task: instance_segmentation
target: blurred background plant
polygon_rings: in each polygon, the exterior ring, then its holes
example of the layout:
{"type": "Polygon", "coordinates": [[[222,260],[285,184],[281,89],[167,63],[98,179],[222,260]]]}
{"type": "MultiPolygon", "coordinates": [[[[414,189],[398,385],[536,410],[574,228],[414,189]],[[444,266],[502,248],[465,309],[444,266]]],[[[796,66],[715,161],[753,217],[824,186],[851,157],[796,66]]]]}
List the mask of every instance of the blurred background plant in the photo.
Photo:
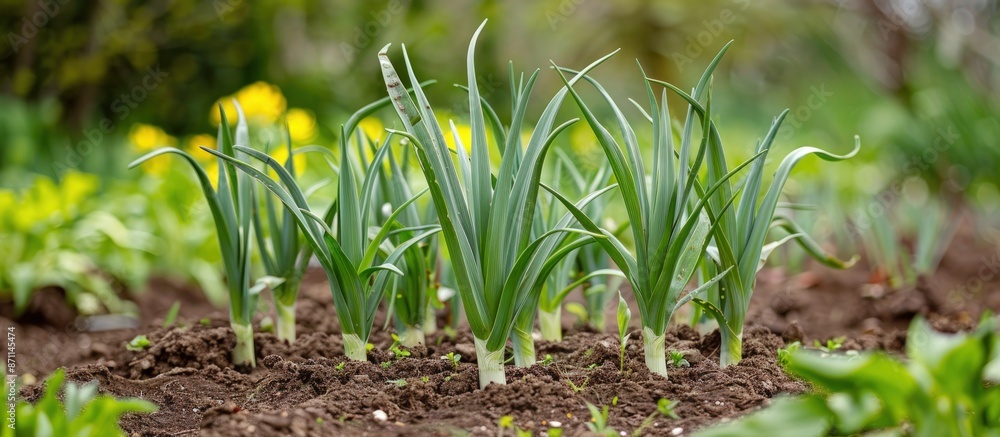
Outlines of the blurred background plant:
{"type": "MultiPolygon", "coordinates": [[[[385,95],[375,52],[386,43],[403,41],[436,49],[412,50],[414,64],[438,67],[427,76],[440,82],[426,89],[446,120],[453,117],[460,134],[466,130],[467,93],[450,85],[463,82],[465,38],[485,16],[494,30],[483,35],[477,60],[481,93],[506,120],[512,107],[505,89],[510,58],[522,69],[547,66],[550,58],[561,65],[581,66],[619,47],[623,50],[596,74],[614,96],[643,96],[633,60],[638,59],[651,77],[675,83],[692,83],[712,55],[729,40],[737,41],[716,73],[716,113],[726,117],[725,141],[737,160],[747,158],[771,115],[792,108],[775,145],[779,156],[802,144],[829,147],[850,146],[854,133],[862,136],[866,148],[849,164],[821,173],[819,162],[805,161],[786,186],[790,203],[813,204],[813,210],[789,210],[809,231],[847,257],[855,247],[878,247],[849,237],[849,229],[889,192],[895,196],[889,211],[908,207],[894,204],[921,189],[956,205],[990,219],[976,227],[997,230],[1000,217],[1000,142],[998,0],[915,1],[911,0],[814,0],[806,2],[707,0],[696,5],[646,0],[607,2],[576,0],[450,2],[445,0],[385,0],[373,2],[182,0],[166,3],[133,1],[65,2],[50,0],[7,0],[0,2],[0,24],[8,30],[0,52],[0,228],[0,297],[25,308],[32,289],[60,286],[80,312],[129,312],[122,290],[139,290],[151,275],[169,275],[197,284],[217,304],[226,300],[208,211],[185,167],[165,159],[128,174],[126,164],[141,153],[165,145],[182,147],[211,167],[216,164],[196,146],[214,144],[213,105],[239,99],[251,124],[252,144],[267,148],[282,163],[287,155],[282,123],[288,123],[293,149],[309,145],[333,148],[340,123],[359,106],[385,95]]],[[[588,175],[596,172],[604,159],[586,128],[577,125],[556,144],[588,175]]],[[[296,154],[296,167],[307,186],[328,176],[327,165],[318,154],[296,154]]],[[[365,135],[377,140],[385,127],[400,127],[384,114],[360,123],[365,135]]],[[[916,245],[922,228],[903,224],[892,240],[916,245]]],[[[536,92],[550,95],[561,85],[556,74],[541,74],[536,92]]],[[[612,201],[606,208],[619,223],[625,222],[619,203],[612,201]]],[[[317,202],[330,201],[333,185],[315,192],[317,202]]],[[[596,313],[571,301],[566,310],[583,315],[596,313]]],[[[670,100],[675,115],[685,108],[679,98],[670,100]]],[[[801,259],[792,248],[775,256],[801,259]]],[[[528,111],[540,112],[540,98],[528,111]]],[[[606,259],[586,262],[603,267],[606,259]]]]}

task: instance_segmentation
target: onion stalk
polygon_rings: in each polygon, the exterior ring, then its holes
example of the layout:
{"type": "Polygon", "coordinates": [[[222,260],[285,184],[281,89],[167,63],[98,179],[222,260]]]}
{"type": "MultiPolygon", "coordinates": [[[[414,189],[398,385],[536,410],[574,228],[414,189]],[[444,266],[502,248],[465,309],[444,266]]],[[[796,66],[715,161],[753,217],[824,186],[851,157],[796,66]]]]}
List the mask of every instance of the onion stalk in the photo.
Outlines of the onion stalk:
{"type": "Polygon", "coordinates": [[[407,249],[438,232],[439,228],[422,229],[412,238],[398,245],[391,244],[387,239],[391,231],[398,228],[396,218],[427,189],[411,197],[392,213],[381,227],[377,227],[373,235],[367,232],[377,172],[373,167],[382,165],[382,161],[389,150],[390,135],[377,152],[364,177],[362,185],[359,190],[352,166],[348,141],[359,120],[388,103],[388,99],[383,99],[358,110],[341,129],[341,161],[337,199],[322,217],[313,212],[293,177],[283,166],[266,154],[240,146],[234,147],[234,151],[264,163],[278,175],[277,181],[239,157],[204,148],[262,184],[280,200],[301,230],[307,243],[327,275],[341,327],[345,354],[350,360],[367,361],[365,346],[371,333],[376,311],[390,282],[389,274],[403,275],[397,264],[407,249]]]}
{"type": "Polygon", "coordinates": [[[860,149],[860,139],[856,136],[854,149],[845,155],[836,155],[814,147],[801,147],[792,151],[781,161],[766,192],[762,192],[766,158],[783,121],[789,111],[785,110],[775,118],[763,141],[758,142],[753,150],[758,158],[750,168],[739,190],[730,179],[732,172],[728,168],[720,134],[711,116],[711,104],[710,79],[716,65],[728,48],[728,43],[712,61],[690,95],[672,84],[651,79],[646,81],[662,85],[689,103],[689,117],[694,113],[701,119],[707,147],[705,159],[707,166],[705,184],[716,189],[707,192],[696,186],[698,194],[709,201],[705,210],[715,226],[711,245],[706,252],[720,271],[729,272],[707,294],[707,299],[693,299],[704,311],[718,321],[722,341],[720,360],[722,366],[737,364],[742,358],[742,338],[744,324],[757,273],[773,250],[786,242],[794,240],[811,256],[823,264],[835,268],[845,268],[856,262],[857,256],[846,262],[824,252],[822,248],[789,218],[776,214],[779,197],[792,169],[803,158],[813,154],[826,161],[839,161],[853,157],[860,149]],[[776,226],[784,228],[789,235],[779,240],[765,244],[768,230],[776,226]],[[705,97],[708,101],[704,106],[699,102],[705,97]]]}
{"type": "MultiPolygon", "coordinates": [[[[430,283],[433,279],[428,266],[432,266],[437,254],[437,238],[432,236],[424,246],[412,246],[404,254],[399,266],[405,275],[393,280],[389,304],[401,345],[407,347],[412,347],[424,343],[428,325],[432,334],[435,327],[432,288],[430,283]]],[[[389,166],[378,166],[379,201],[385,206],[394,208],[400,206],[412,195],[406,181],[406,175],[393,154],[389,152],[388,159],[389,166]]],[[[421,219],[416,204],[409,204],[397,219],[402,226],[418,226],[424,223],[430,223],[437,219],[433,207],[428,209],[427,217],[421,219]]],[[[401,231],[390,234],[390,240],[395,244],[399,244],[414,236],[417,231],[401,231]]]]}
{"type": "MultiPolygon", "coordinates": [[[[601,301],[596,309],[590,307],[591,294],[602,293],[607,289],[599,282],[597,278],[616,277],[623,277],[620,271],[608,268],[606,260],[601,266],[599,260],[608,258],[601,252],[597,256],[589,258],[595,248],[600,250],[599,246],[588,245],[570,253],[548,277],[538,303],[538,321],[542,339],[549,341],[561,341],[562,337],[561,315],[563,301],[574,290],[582,286],[588,303],[588,322],[598,313],[603,316],[605,300],[601,301]]],[[[557,150],[558,161],[553,179],[559,181],[563,168],[571,178],[575,192],[582,195],[596,191],[608,184],[611,172],[607,166],[603,167],[587,181],[574,164],[566,155],[557,150]]],[[[599,198],[589,204],[585,209],[589,216],[596,217],[603,215],[606,198],[599,198]]],[[[555,212],[559,202],[551,195],[548,207],[548,220],[552,221],[557,219],[555,212]]],[[[515,329],[525,330],[530,328],[532,319],[519,318],[515,329]]],[[[539,230],[544,228],[539,215],[535,215],[539,230]]]]}
{"type": "MultiPolygon", "coordinates": [[[[231,361],[236,365],[256,367],[253,337],[252,318],[263,283],[250,287],[251,218],[255,201],[255,193],[249,177],[236,171],[234,166],[222,160],[218,161],[219,175],[214,186],[203,168],[191,155],[177,148],[163,147],[152,151],[138,158],[129,165],[130,169],[160,155],[175,154],[187,161],[195,172],[213,217],[228,285],[230,301],[230,324],[236,339],[231,361]]],[[[248,128],[239,103],[233,100],[239,114],[234,137],[225,113],[220,105],[220,123],[217,136],[217,153],[246,157],[245,152],[237,151],[236,147],[244,148],[249,142],[248,128]]]]}
{"type": "MultiPolygon", "coordinates": [[[[255,234],[263,267],[269,276],[281,278],[281,282],[273,286],[272,290],[277,318],[276,333],[279,340],[294,343],[296,336],[296,301],[298,296],[300,283],[307,267],[311,252],[302,247],[300,235],[293,216],[288,210],[282,209],[280,215],[271,195],[262,188],[260,194],[264,199],[263,209],[258,202],[254,205],[259,209],[252,215],[255,234]]],[[[289,156],[283,166],[294,179],[296,173],[294,162],[294,156],[290,134],[286,127],[286,139],[289,156]]]]}
{"type": "MultiPolygon", "coordinates": [[[[666,377],[666,359],[663,345],[668,324],[676,310],[723,278],[731,269],[726,269],[692,292],[684,292],[702,258],[716,224],[712,222],[706,209],[706,196],[696,188],[698,175],[708,146],[708,136],[704,135],[696,150],[692,139],[695,127],[700,126],[703,133],[708,131],[708,123],[699,123],[690,110],[680,137],[679,151],[675,149],[674,138],[665,91],[658,102],[648,79],[643,75],[649,101],[649,112],[642,112],[653,125],[653,154],[651,184],[647,187],[645,167],[635,132],[625,116],[599,82],[590,77],[586,78],[612,110],[623,141],[620,145],[569,83],[563,70],[553,64],[596,136],[610,164],[618,183],[630,223],[635,251],[634,256],[613,233],[599,227],[587,215],[564,200],[565,204],[587,230],[603,234],[606,238],[598,241],[631,284],[639,309],[646,363],[651,371],[666,377]]],[[[724,182],[756,159],[756,155],[719,179],[724,182]]],[[[720,181],[704,193],[713,194],[722,186],[720,181]]]]}
{"type": "MultiPolygon", "coordinates": [[[[593,233],[570,227],[573,218],[566,216],[560,226],[534,238],[530,230],[535,212],[544,157],[556,136],[573,122],[555,126],[555,117],[566,93],[563,89],[552,99],[537,122],[526,147],[522,147],[520,134],[530,93],[538,73],[537,69],[525,82],[524,75],[517,84],[511,74],[514,114],[507,130],[503,127],[492,108],[480,99],[474,64],[475,42],[485,23],[473,35],[468,52],[468,92],[472,135],[471,158],[458,140],[455,152],[449,149],[429,103],[417,81],[404,45],[403,53],[416,101],[402,91],[401,82],[387,55],[388,45],[379,52],[383,75],[396,112],[414,149],[437,209],[444,242],[451,260],[458,293],[475,340],[481,389],[490,383],[504,384],[503,351],[520,311],[534,312],[535,308],[527,304],[540,290],[545,277],[567,253],[594,240],[593,233]],[[495,182],[491,172],[486,123],[487,117],[501,160],[495,182]]],[[[581,201],[581,206],[607,191],[603,190],[581,201]]]]}

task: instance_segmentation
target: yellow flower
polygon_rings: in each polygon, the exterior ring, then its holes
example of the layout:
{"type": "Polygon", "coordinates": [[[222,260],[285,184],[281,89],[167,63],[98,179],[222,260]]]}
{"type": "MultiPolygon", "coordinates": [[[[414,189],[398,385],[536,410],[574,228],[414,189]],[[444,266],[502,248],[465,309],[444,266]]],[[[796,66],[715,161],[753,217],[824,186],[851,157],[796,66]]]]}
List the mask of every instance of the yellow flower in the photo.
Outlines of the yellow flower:
{"type": "Polygon", "coordinates": [[[155,126],[143,124],[136,124],[132,126],[129,135],[129,140],[134,151],[144,153],[160,147],[176,145],[176,139],[166,133],[161,129],[155,126]]]}
{"type": "Polygon", "coordinates": [[[30,188],[18,194],[12,191],[0,191],[0,206],[9,205],[11,210],[17,212],[9,217],[11,225],[17,230],[27,231],[39,223],[52,220],[61,221],[68,220],[78,213],[79,205],[98,190],[99,178],[95,175],[72,171],[68,171],[63,177],[62,183],[57,186],[52,179],[40,176],[36,178],[30,188]]]}
{"type": "MultiPolygon", "coordinates": [[[[281,144],[270,151],[270,156],[283,166],[286,162],[289,154],[288,148],[286,144],[281,144]]],[[[296,175],[300,175],[306,166],[306,155],[302,153],[294,154],[294,163],[296,175]]],[[[273,173],[273,170],[269,170],[273,173]]]]}
{"type": "Polygon", "coordinates": [[[14,216],[15,207],[17,202],[17,198],[13,190],[7,189],[0,189],[0,230],[5,230],[9,226],[5,223],[9,220],[5,217],[9,214],[14,216]]]}
{"type": "MultiPolygon", "coordinates": [[[[132,149],[140,153],[144,153],[160,147],[173,147],[177,145],[177,140],[158,127],[144,124],[135,124],[131,129],[129,135],[129,139],[132,149]]],[[[167,157],[157,157],[143,163],[141,167],[146,174],[163,175],[170,167],[172,160],[167,157]]]]}
{"type": "Polygon", "coordinates": [[[358,127],[363,133],[366,136],[375,142],[380,143],[382,138],[386,134],[384,126],[381,120],[375,117],[367,117],[359,122],[358,127]]]}
{"type": "Polygon", "coordinates": [[[172,163],[178,158],[170,156],[160,156],[150,160],[142,164],[143,171],[148,174],[159,176],[166,174],[170,170],[172,163]]]}
{"type": "Polygon", "coordinates": [[[286,117],[287,126],[291,137],[294,143],[302,143],[310,141],[315,138],[317,131],[317,126],[315,117],[312,112],[304,109],[297,108],[293,108],[288,110],[286,117]]]}
{"type": "Polygon", "coordinates": [[[264,124],[273,124],[278,121],[281,115],[285,112],[287,103],[285,98],[278,87],[265,82],[259,81],[245,87],[238,91],[234,95],[222,98],[212,108],[210,112],[211,120],[215,126],[222,122],[218,109],[218,104],[222,104],[227,118],[232,125],[235,121],[237,116],[235,105],[231,101],[235,98],[240,104],[248,121],[264,124]]]}
{"type": "Polygon", "coordinates": [[[214,149],[216,148],[216,138],[210,135],[204,134],[198,134],[188,138],[185,148],[185,151],[192,155],[196,159],[201,162],[205,162],[214,161],[215,157],[209,153],[201,149],[200,146],[203,146],[214,149]]]}
{"type": "Polygon", "coordinates": [[[63,209],[60,204],[62,196],[59,188],[54,181],[48,178],[39,176],[35,180],[35,184],[21,196],[22,206],[28,206],[33,214],[24,214],[28,217],[25,224],[25,228],[36,222],[47,220],[51,218],[59,218],[59,212],[63,209]]]}
{"type": "Polygon", "coordinates": [[[93,194],[97,191],[100,181],[98,176],[90,174],[73,171],[69,171],[63,177],[60,187],[64,209],[74,207],[80,203],[86,198],[93,194]]]}
{"type": "Polygon", "coordinates": [[[203,166],[204,171],[206,172],[207,176],[211,183],[214,188],[218,189],[219,168],[217,162],[213,161],[203,166]]]}
{"type": "Polygon", "coordinates": [[[594,136],[593,131],[584,123],[578,123],[571,127],[569,132],[570,148],[575,155],[582,157],[587,157],[593,153],[598,151],[598,147],[597,140],[594,136]]]}

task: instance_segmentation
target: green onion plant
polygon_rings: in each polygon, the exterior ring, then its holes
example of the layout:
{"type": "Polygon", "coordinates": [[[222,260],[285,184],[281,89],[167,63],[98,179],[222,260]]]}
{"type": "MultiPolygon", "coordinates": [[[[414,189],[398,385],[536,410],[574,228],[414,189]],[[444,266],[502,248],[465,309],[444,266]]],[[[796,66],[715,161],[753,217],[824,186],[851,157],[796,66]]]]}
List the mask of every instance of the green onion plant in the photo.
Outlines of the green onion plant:
{"type": "Polygon", "coordinates": [[[322,216],[313,212],[292,175],[279,163],[266,154],[241,146],[234,147],[235,156],[203,148],[260,182],[280,200],[301,230],[307,243],[327,275],[342,331],[345,354],[350,360],[367,361],[366,346],[374,321],[375,313],[390,282],[389,274],[404,274],[396,265],[407,249],[439,231],[435,229],[425,230],[399,245],[392,245],[387,239],[403,209],[426,191],[417,194],[406,201],[391,214],[383,225],[369,232],[370,208],[378,171],[372,167],[380,166],[387,152],[392,136],[387,137],[368,168],[359,191],[350,156],[349,139],[359,120],[387,104],[389,99],[382,99],[363,108],[353,115],[341,129],[341,163],[337,198],[322,216]],[[263,162],[278,175],[278,182],[246,161],[250,157],[263,162]],[[376,257],[381,257],[381,263],[376,262],[376,257]]]}
{"type": "MultiPolygon", "coordinates": [[[[713,224],[712,245],[707,252],[719,271],[729,273],[721,277],[717,287],[712,286],[707,299],[694,298],[695,302],[707,313],[718,321],[722,341],[720,362],[724,367],[741,361],[743,328],[757,273],[775,247],[794,239],[814,258],[825,265],[836,268],[845,268],[856,262],[857,256],[846,262],[828,254],[792,220],[775,213],[782,189],[795,165],[806,156],[815,155],[827,161],[840,161],[854,156],[860,148],[860,139],[855,137],[855,148],[846,155],[837,155],[812,147],[801,147],[786,155],[779,165],[766,192],[762,192],[766,158],[788,110],[783,111],[773,122],[763,141],[759,142],[753,150],[759,158],[754,161],[739,187],[732,181],[720,135],[715,123],[711,118],[711,94],[709,87],[711,74],[728,47],[728,43],[710,64],[690,95],[670,83],[654,80],[649,81],[666,87],[689,103],[689,115],[695,112],[702,121],[707,148],[705,159],[707,167],[705,185],[720,189],[703,190],[703,198],[708,200],[706,210],[713,224]],[[781,240],[765,244],[768,231],[775,226],[783,227],[790,234],[781,240]],[[704,107],[700,102],[703,98],[708,100],[704,107]]],[[[748,163],[744,162],[736,170],[748,163]]]]}
{"type": "Polygon", "coordinates": [[[897,205],[885,205],[881,214],[869,214],[865,216],[867,227],[862,229],[857,222],[851,229],[859,232],[862,243],[876,277],[884,277],[890,288],[895,289],[916,286],[918,276],[933,274],[957,231],[960,221],[952,216],[951,209],[947,203],[932,197],[928,197],[921,201],[913,202],[906,199],[897,205]],[[903,241],[909,238],[913,240],[913,248],[912,253],[904,246],[903,241]]]}
{"type": "MultiPolygon", "coordinates": [[[[526,367],[535,364],[534,341],[532,334],[536,312],[531,310],[536,307],[542,338],[549,341],[562,341],[561,314],[562,303],[571,291],[595,278],[621,274],[618,270],[606,269],[591,271],[574,280],[579,251],[585,247],[593,247],[588,245],[568,252],[565,256],[546,277],[540,292],[531,294],[525,310],[520,312],[515,322],[512,332],[512,342],[515,347],[515,366],[526,367]]],[[[532,238],[539,238],[549,231],[560,227],[559,201],[553,196],[549,195],[540,214],[535,213],[532,224],[532,238]]],[[[607,184],[609,176],[599,174],[590,185],[591,190],[578,190],[582,195],[598,191],[607,184]]],[[[561,177],[562,169],[572,165],[568,158],[557,153],[558,157],[553,179],[558,182],[561,177]]],[[[587,206],[592,206],[604,198],[597,198],[587,206]]]]}
{"type": "Polygon", "coordinates": [[[919,217],[916,223],[912,223],[916,239],[914,249],[912,265],[917,275],[932,275],[937,269],[945,253],[958,230],[961,219],[951,213],[952,208],[945,202],[934,197],[928,197],[922,206],[906,205],[907,216],[913,218],[919,217]]]}
{"type": "Polygon", "coordinates": [[[878,272],[878,276],[884,276],[890,288],[897,289],[914,280],[913,271],[905,260],[906,254],[900,247],[898,227],[891,222],[887,213],[869,216],[870,226],[861,235],[861,240],[869,259],[873,272],[878,272]]]}
{"type": "MultiPolygon", "coordinates": [[[[599,314],[603,318],[606,301],[606,285],[600,282],[609,276],[624,277],[619,270],[609,268],[606,261],[599,265],[606,257],[599,246],[587,245],[570,253],[566,257],[547,278],[538,303],[538,321],[542,339],[549,341],[562,341],[562,303],[570,292],[581,286],[588,303],[587,321],[593,320],[599,314]],[[591,299],[593,294],[601,294],[601,298],[591,299]],[[591,300],[599,301],[591,307],[591,300]]],[[[603,167],[587,181],[571,160],[557,149],[557,164],[554,180],[558,181],[564,168],[571,179],[575,193],[582,195],[597,191],[607,185],[612,171],[607,167],[603,167]]],[[[548,206],[548,217],[544,219],[536,213],[535,222],[535,233],[540,236],[544,229],[553,229],[559,216],[555,214],[559,201],[550,195],[548,206]]],[[[585,209],[590,217],[602,216],[607,197],[601,197],[590,203],[585,209]]],[[[515,326],[515,330],[529,333],[533,318],[522,315],[515,326]]]]}
{"type": "MultiPolygon", "coordinates": [[[[432,283],[434,279],[430,269],[437,257],[437,237],[429,237],[426,246],[411,245],[400,261],[400,268],[405,274],[401,277],[393,278],[392,291],[389,300],[401,344],[406,347],[412,347],[424,343],[426,333],[435,329],[435,305],[436,299],[432,292],[435,288],[432,283]]],[[[378,190],[377,195],[385,208],[375,208],[383,213],[403,205],[412,195],[403,170],[394,154],[389,151],[388,156],[389,167],[379,166],[378,190]]],[[[415,236],[419,229],[425,229],[435,220],[433,207],[428,208],[428,217],[421,218],[416,204],[408,204],[397,219],[402,227],[421,227],[414,230],[403,230],[390,234],[390,241],[397,245],[415,236]]]]}
{"type": "MultiPolygon", "coordinates": [[[[282,208],[279,215],[273,196],[261,187],[260,195],[264,200],[263,211],[259,202],[253,205],[259,209],[252,214],[254,230],[262,263],[268,276],[280,279],[271,284],[277,318],[276,334],[279,340],[293,343],[296,338],[296,302],[299,290],[299,286],[312,253],[302,246],[298,229],[292,212],[282,208]]],[[[296,174],[291,139],[286,127],[288,157],[284,165],[285,170],[294,178],[296,174]]]]}
{"type": "MultiPolygon", "coordinates": [[[[592,277],[581,285],[585,301],[584,309],[585,321],[590,328],[597,332],[604,332],[606,328],[606,310],[625,279],[622,274],[610,274],[592,277]]],[[[593,272],[615,270],[611,264],[607,253],[598,245],[588,245],[578,249],[577,260],[577,267],[579,272],[593,272]]],[[[595,191],[597,187],[606,185],[612,174],[610,166],[605,162],[595,175],[591,175],[589,184],[572,161],[567,160],[566,168],[573,182],[574,189],[581,194],[595,191]]],[[[590,217],[603,217],[609,200],[606,196],[596,199],[582,210],[590,217]]],[[[627,221],[614,228],[612,233],[619,238],[629,225],[627,221]]]]}
{"type": "MultiPolygon", "coordinates": [[[[265,284],[259,283],[250,288],[251,218],[255,201],[255,193],[249,177],[236,171],[234,166],[223,160],[219,160],[219,177],[215,187],[205,171],[191,155],[177,148],[163,147],[152,151],[129,164],[130,169],[160,155],[175,154],[187,161],[195,171],[214,220],[227,279],[230,299],[230,323],[236,338],[236,342],[232,356],[232,362],[237,365],[255,366],[252,320],[259,294],[265,284]]],[[[234,155],[239,159],[246,159],[247,151],[258,153],[247,147],[249,140],[248,127],[238,102],[234,102],[239,113],[234,137],[220,104],[221,121],[217,137],[218,155],[234,155]]]]}
{"type": "MultiPolygon", "coordinates": [[[[612,298],[625,280],[621,275],[612,274],[600,277],[593,277],[583,284],[582,290],[585,300],[584,312],[586,316],[586,322],[589,327],[596,332],[606,332],[606,311],[612,298]]],[[[580,271],[587,272],[614,270],[610,264],[610,259],[601,247],[594,245],[589,245],[580,248],[577,258],[580,271]]],[[[599,216],[603,211],[603,205],[597,205],[602,207],[584,211],[589,215],[593,217],[599,216]]],[[[612,233],[617,236],[623,232],[627,223],[612,233]]]]}
{"type": "MultiPolygon", "coordinates": [[[[587,78],[613,111],[618,129],[622,134],[622,146],[596,117],[577,92],[570,86],[570,92],[596,136],[610,164],[618,183],[630,223],[635,249],[634,255],[610,232],[600,228],[583,212],[568,205],[586,229],[606,236],[599,242],[630,282],[639,308],[646,365],[652,372],[666,376],[667,370],[664,342],[668,323],[677,309],[718,281],[732,269],[727,268],[695,290],[685,294],[685,289],[704,253],[714,226],[705,207],[707,195],[713,194],[735,173],[752,162],[752,158],[724,176],[704,193],[696,183],[700,167],[708,149],[707,118],[699,123],[690,109],[680,139],[679,152],[675,147],[665,90],[658,103],[648,77],[645,82],[650,105],[647,115],[653,126],[653,154],[651,187],[647,187],[645,167],[635,132],[611,97],[596,80],[587,78]],[[700,125],[704,135],[696,151],[692,141],[695,125],[700,125]],[[692,152],[697,152],[693,163],[692,152]]],[[[561,68],[556,67],[565,83],[569,85],[561,68]]],[[[707,83],[707,71],[702,81],[707,83]]]]}
{"type": "MultiPolygon", "coordinates": [[[[486,22],[473,35],[468,52],[468,92],[472,133],[471,157],[458,140],[454,152],[446,145],[444,134],[416,78],[404,45],[403,54],[416,101],[403,91],[401,82],[387,54],[388,45],[378,53],[387,89],[397,114],[413,146],[436,207],[442,231],[441,236],[450,257],[459,295],[474,338],[481,388],[492,383],[505,384],[504,349],[515,320],[521,311],[536,311],[526,303],[539,292],[546,276],[568,252],[594,240],[586,231],[571,228],[571,216],[564,217],[555,228],[533,239],[531,232],[544,157],[553,141],[572,121],[554,127],[556,115],[566,93],[563,89],[551,100],[537,122],[526,147],[522,147],[520,136],[529,96],[538,75],[537,69],[525,82],[524,76],[517,82],[511,73],[511,89],[514,105],[513,118],[505,130],[492,108],[480,98],[474,64],[475,43],[486,22]],[[494,142],[501,154],[500,166],[494,182],[487,143],[487,118],[494,142]],[[566,236],[579,235],[567,243],[566,236]]],[[[530,360],[534,355],[520,337],[514,336],[515,359],[530,360]]],[[[582,199],[581,206],[603,193],[606,189],[582,199]]]]}
{"type": "Polygon", "coordinates": [[[619,336],[620,371],[624,372],[625,368],[625,354],[628,340],[630,336],[630,333],[628,329],[631,322],[632,313],[627,303],[619,291],[618,298],[619,296],[616,318],[619,336]]]}

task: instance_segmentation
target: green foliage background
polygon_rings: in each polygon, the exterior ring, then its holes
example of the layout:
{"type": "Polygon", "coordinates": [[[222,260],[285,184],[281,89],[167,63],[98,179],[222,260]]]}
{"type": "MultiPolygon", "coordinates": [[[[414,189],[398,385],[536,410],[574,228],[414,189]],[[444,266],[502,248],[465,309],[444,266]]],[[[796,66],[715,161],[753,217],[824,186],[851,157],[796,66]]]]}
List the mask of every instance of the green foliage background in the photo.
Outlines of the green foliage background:
{"type": "MultiPolygon", "coordinates": [[[[994,140],[1000,129],[996,120],[997,2],[959,2],[946,8],[923,5],[914,13],[901,3],[863,0],[794,2],[767,0],[708,0],[696,4],[639,0],[608,2],[580,0],[454,2],[442,0],[398,0],[363,2],[301,0],[288,2],[231,0],[152,2],[117,0],[78,2],[6,0],[0,3],[0,24],[9,31],[0,50],[4,108],[30,102],[11,124],[38,124],[27,140],[6,147],[3,166],[26,165],[45,172],[44,161],[107,116],[119,127],[140,121],[161,126],[170,134],[207,131],[207,112],[215,100],[259,79],[276,84],[294,105],[315,110],[326,133],[342,115],[382,95],[375,52],[386,43],[408,43],[416,65],[434,66],[426,75],[442,82],[431,90],[433,100],[446,98],[462,106],[463,96],[448,85],[461,80],[463,43],[482,17],[492,20],[479,51],[483,90],[492,100],[504,100],[506,92],[490,92],[506,86],[507,61],[513,59],[519,68],[547,68],[549,58],[562,65],[580,66],[618,47],[623,50],[602,73],[612,92],[640,93],[634,61],[640,60],[651,77],[685,84],[727,40],[736,39],[732,55],[717,77],[727,116],[747,123],[747,142],[761,135],[755,128],[786,107],[793,108],[788,143],[850,144],[853,134],[861,134],[872,156],[887,149],[904,156],[925,145],[933,131],[911,130],[916,123],[959,124],[966,134],[951,163],[937,162],[927,173],[947,176],[950,164],[961,163],[964,179],[986,176],[978,167],[994,166],[1000,147],[994,140]],[[149,68],[158,68],[170,75],[120,121],[122,94],[141,84],[149,68]],[[828,90],[829,100],[797,114],[818,88],[828,90]],[[971,149],[987,153],[987,161],[968,156],[971,149]]],[[[544,74],[540,86],[549,92],[559,85],[554,75],[544,74]]]]}
{"type": "MultiPolygon", "coordinates": [[[[83,249],[91,261],[72,265],[96,266],[131,258],[127,282],[140,282],[151,272],[172,272],[197,281],[207,290],[221,287],[209,271],[219,256],[211,243],[207,213],[182,169],[155,176],[124,169],[136,154],[126,137],[136,124],[152,125],[183,142],[192,135],[215,132],[209,115],[214,103],[256,81],[277,85],[290,107],[305,108],[315,114],[317,134],[311,142],[334,148],[338,127],[354,109],[386,95],[375,53],[387,43],[406,43],[419,76],[439,81],[427,91],[445,118],[466,112],[466,94],[450,84],[465,82],[464,52],[470,35],[483,18],[490,19],[476,55],[481,94],[508,119],[508,61],[513,60],[516,70],[542,69],[535,94],[550,95],[561,85],[548,62],[578,68],[613,50],[622,48],[596,75],[630,117],[639,117],[620,96],[643,96],[637,59],[651,78],[691,85],[716,51],[731,39],[736,41],[714,77],[715,111],[727,126],[724,141],[737,159],[746,158],[772,118],[786,108],[792,109],[775,145],[779,155],[805,144],[846,152],[857,133],[862,139],[862,155],[826,173],[811,159],[798,168],[786,188],[791,198],[808,197],[825,205],[813,234],[823,239],[859,205],[872,206],[872,197],[900,180],[920,175],[942,197],[971,202],[987,215],[1000,218],[1000,177],[995,169],[1000,160],[998,1],[910,2],[895,0],[706,0],[693,3],[646,0],[531,0],[455,2],[447,0],[131,1],[0,0],[0,115],[0,193],[13,215],[41,177],[60,182],[68,169],[98,175],[99,181],[81,209],[55,220],[41,220],[28,233],[0,223],[0,240],[28,242],[6,266],[33,261],[74,245],[73,227],[87,227],[93,212],[109,210],[127,230],[167,236],[186,229],[184,241],[154,240],[139,256],[110,239],[97,250],[83,249]],[[146,90],[151,71],[163,71],[163,80],[146,90]]],[[[572,131],[556,145],[593,168],[601,158],[591,137],[572,131]]],[[[0,267],[0,295],[11,290],[12,275],[0,267]]],[[[673,114],[683,114],[683,101],[670,99],[673,114]]],[[[538,114],[546,99],[537,97],[528,111],[538,114]]],[[[303,177],[310,182],[321,177],[307,170],[303,177]]],[[[562,116],[578,116],[570,106],[562,116]]]]}

